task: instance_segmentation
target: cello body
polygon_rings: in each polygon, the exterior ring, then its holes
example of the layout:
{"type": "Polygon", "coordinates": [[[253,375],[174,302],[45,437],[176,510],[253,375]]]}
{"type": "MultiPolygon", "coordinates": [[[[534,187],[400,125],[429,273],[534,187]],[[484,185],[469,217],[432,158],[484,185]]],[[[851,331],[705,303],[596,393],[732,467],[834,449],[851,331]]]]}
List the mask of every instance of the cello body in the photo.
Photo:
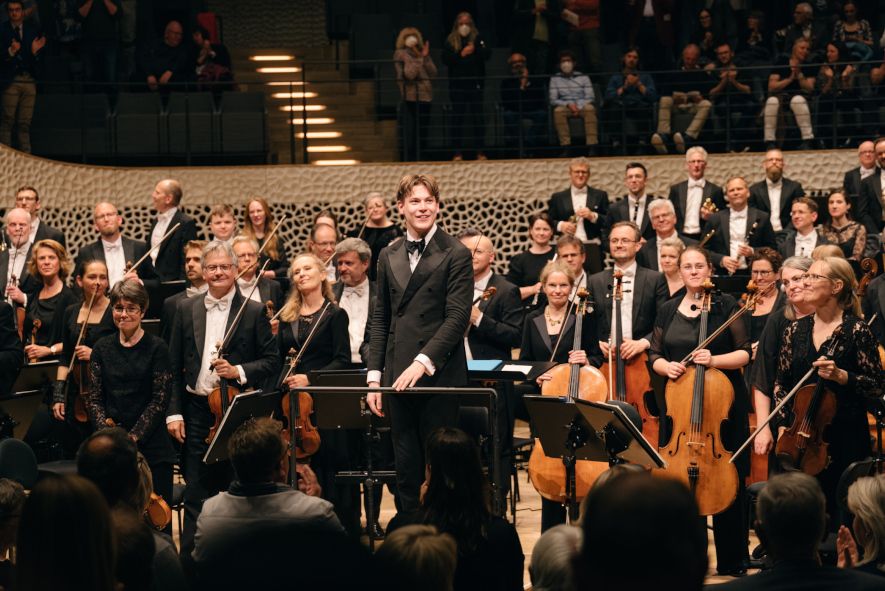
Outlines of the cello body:
{"type": "MultiPolygon", "coordinates": [[[[623,361],[625,380],[625,396],[624,400],[636,409],[642,419],[642,432],[644,436],[652,445],[657,446],[659,438],[659,417],[651,413],[649,409],[650,404],[654,399],[654,394],[647,365],[648,361],[647,353],[643,352],[629,360],[623,361]]],[[[619,373],[613,367],[610,373],[608,361],[600,367],[601,374],[608,380],[611,375],[610,391],[618,393],[613,398],[620,400],[619,384],[620,386],[619,373]]]]}

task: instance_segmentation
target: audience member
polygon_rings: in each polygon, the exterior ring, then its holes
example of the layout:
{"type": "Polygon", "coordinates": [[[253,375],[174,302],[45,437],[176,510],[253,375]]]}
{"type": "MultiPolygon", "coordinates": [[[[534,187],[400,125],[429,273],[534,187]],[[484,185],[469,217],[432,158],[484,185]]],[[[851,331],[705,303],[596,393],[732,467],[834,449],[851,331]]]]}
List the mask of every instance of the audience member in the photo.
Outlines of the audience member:
{"type": "Polygon", "coordinates": [[[603,4],[602,0],[568,0],[561,14],[561,18],[567,24],[568,32],[568,47],[576,58],[578,67],[586,72],[597,74],[602,71],[603,58],[602,49],[601,27],[603,4]]]}
{"type": "Polygon", "coordinates": [[[2,89],[2,116],[0,116],[0,142],[8,146],[12,146],[12,129],[16,128],[18,150],[31,153],[30,128],[36,100],[36,89],[37,65],[41,58],[46,39],[31,22],[25,23],[23,4],[21,0],[8,0],[5,7],[10,21],[0,26],[0,46],[5,53],[0,70],[0,89],[2,89]]]}
{"type": "Polygon", "coordinates": [[[194,73],[200,88],[218,93],[234,89],[231,57],[227,48],[222,43],[212,43],[208,30],[201,26],[197,26],[192,33],[192,45],[194,73]]]}
{"type": "Polygon", "coordinates": [[[0,585],[4,589],[11,589],[13,573],[13,565],[12,558],[15,554],[15,546],[22,510],[27,497],[23,486],[18,482],[5,478],[0,478],[0,585]]]}
{"type": "Polygon", "coordinates": [[[675,16],[678,4],[673,0],[650,0],[650,1],[627,3],[627,41],[629,46],[636,46],[645,58],[645,66],[652,70],[672,70],[674,65],[675,33],[675,16]]]}
{"type": "MultiPolygon", "coordinates": [[[[793,200],[806,194],[800,183],[783,176],[786,165],[782,151],[777,149],[771,149],[766,152],[762,165],[765,172],[765,179],[750,186],[749,205],[768,214],[772,228],[776,233],[789,229],[791,207],[793,200]]],[[[885,153],[885,144],[883,144],[883,153],[885,153]]]]}
{"type": "Polygon", "coordinates": [[[847,504],[849,512],[854,516],[851,529],[843,525],[839,530],[837,540],[838,567],[851,568],[880,576],[885,576],[885,476],[879,475],[860,478],[849,486],[847,494],[847,504]],[[858,543],[862,550],[862,554],[858,552],[858,543]]]}
{"type": "Polygon", "coordinates": [[[616,129],[621,129],[622,138],[613,140],[614,148],[623,140],[624,146],[638,136],[646,136],[645,131],[650,125],[652,114],[652,107],[657,98],[655,83],[650,75],[639,71],[640,54],[638,48],[632,47],[622,56],[622,71],[610,76],[605,95],[606,104],[613,109],[606,115],[613,120],[616,129]]]}
{"type": "Polygon", "coordinates": [[[839,246],[842,250],[844,257],[858,263],[862,260],[866,246],[867,231],[865,227],[851,216],[852,202],[848,197],[845,190],[838,190],[830,193],[828,201],[829,220],[820,227],[820,234],[828,242],[839,246]]]}
{"type": "Polygon", "coordinates": [[[451,134],[455,160],[462,160],[464,150],[475,150],[477,159],[486,159],[483,150],[485,135],[485,124],[483,110],[483,93],[485,81],[485,63],[491,55],[491,50],[480,35],[473,18],[469,12],[462,12],[457,15],[451,31],[444,42],[442,60],[448,66],[449,90],[452,113],[451,134]]]}
{"type": "Polygon", "coordinates": [[[716,66],[712,72],[714,85],[709,89],[709,97],[713,104],[714,122],[720,133],[724,130],[726,143],[725,150],[730,151],[738,146],[748,147],[748,142],[755,127],[754,120],[758,112],[758,104],[753,93],[753,73],[743,68],[738,68],[735,62],[735,54],[730,43],[720,41],[715,50],[716,66]]]}
{"type": "Polygon", "coordinates": [[[827,520],[824,495],[815,477],[797,471],[772,476],[759,494],[756,506],[755,530],[768,552],[772,567],[757,574],[715,586],[717,590],[727,591],[744,590],[763,591],[789,589],[850,589],[860,591],[882,588],[881,578],[870,574],[821,564],[818,555],[818,546],[824,535],[827,520]]]}
{"type": "Polygon", "coordinates": [[[571,146],[571,136],[568,122],[569,118],[583,118],[585,133],[585,140],[591,152],[595,152],[598,141],[598,127],[596,109],[594,105],[595,100],[594,89],[589,77],[575,70],[575,57],[570,51],[562,51],[559,57],[559,67],[560,71],[551,77],[549,87],[549,99],[554,111],[554,122],[560,146],[571,146]]]}
{"type": "Polygon", "coordinates": [[[743,33],[739,39],[736,50],[737,61],[743,66],[765,65],[770,64],[772,41],[771,36],[765,25],[765,13],[760,10],[752,10],[747,17],[743,33]]]}
{"type": "Polygon", "coordinates": [[[574,587],[573,564],[580,549],[582,538],[582,529],[571,525],[561,524],[549,529],[541,535],[534,547],[529,568],[529,573],[532,585],[532,591],[571,591],[574,587]]]}
{"type": "Polygon", "coordinates": [[[527,56],[528,70],[538,75],[549,75],[551,63],[554,57],[553,48],[558,44],[561,19],[560,11],[556,9],[559,3],[537,2],[533,0],[516,0],[512,8],[511,25],[511,46],[514,52],[527,56]]]}
{"type": "Polygon", "coordinates": [[[856,2],[848,0],[842,4],[842,18],[836,21],[834,26],[832,40],[843,43],[850,52],[852,58],[861,61],[868,61],[873,55],[873,41],[870,23],[865,19],[858,19],[858,8],[856,2]]]}
{"type": "Polygon", "coordinates": [[[438,529],[431,525],[406,525],[390,534],[374,556],[386,581],[385,586],[392,585],[393,591],[411,591],[418,589],[429,591],[452,591],[457,564],[457,545],[454,538],[448,533],[440,533],[438,529]]]}
{"type": "MultiPolygon", "coordinates": [[[[845,197],[853,203],[858,205],[859,201],[862,181],[871,175],[875,174],[877,169],[876,163],[875,146],[873,141],[866,140],[860,143],[857,152],[859,165],[845,173],[842,185],[846,192],[845,197]]],[[[857,217],[858,213],[855,209],[855,216],[858,221],[863,221],[857,217]]]]}
{"type": "Polygon", "coordinates": [[[842,42],[832,41],[826,44],[826,63],[821,65],[816,77],[817,109],[818,134],[822,142],[826,139],[831,147],[847,147],[851,142],[851,137],[862,134],[859,109],[861,105],[855,66],[846,62],[851,58],[842,42]]]}
{"type": "MultiPolygon", "coordinates": [[[[701,51],[697,45],[691,44],[683,48],[681,69],[676,73],[671,75],[665,89],[672,94],[660,97],[657,133],[652,135],[651,143],[659,154],[667,154],[671,131],[671,123],[674,107],[679,111],[693,114],[693,119],[684,133],[677,131],[672,134],[672,140],[678,153],[685,153],[687,146],[696,144],[713,104],[706,98],[711,86],[709,74],[700,65],[701,51]]],[[[659,95],[666,91],[659,87],[659,95]]],[[[658,85],[664,87],[663,83],[658,85]]]]}
{"type": "MultiPolygon", "coordinates": [[[[775,43],[781,54],[788,54],[798,40],[806,40],[809,44],[809,51],[815,54],[822,52],[824,45],[830,38],[829,33],[820,21],[814,18],[814,11],[811,4],[807,2],[799,2],[794,8],[792,24],[775,32],[775,43]]],[[[811,61],[816,61],[818,56],[814,56],[811,61]]]]}
{"type": "Polygon", "coordinates": [[[814,90],[817,72],[814,66],[807,65],[810,60],[811,44],[806,38],[798,38],[792,46],[792,53],[788,56],[781,56],[775,62],[768,80],[768,95],[764,108],[764,140],[767,149],[775,149],[777,121],[781,108],[789,106],[794,116],[801,135],[802,142],[799,147],[800,151],[811,149],[814,135],[808,101],[814,90]]]}
{"type": "Polygon", "coordinates": [[[699,59],[703,65],[714,60],[714,52],[717,42],[724,40],[724,36],[717,33],[714,29],[712,11],[706,8],[702,8],[697,15],[697,23],[690,36],[690,43],[699,47],[699,59]]]}
{"type": "Polygon", "coordinates": [[[527,64],[526,56],[520,53],[512,53],[508,60],[512,76],[501,80],[500,93],[501,108],[506,130],[506,141],[508,145],[536,147],[541,145],[546,141],[548,115],[547,103],[543,82],[537,77],[531,77],[527,64]]]}
{"type": "Polygon", "coordinates": [[[428,41],[424,41],[421,32],[413,27],[406,27],[398,33],[393,57],[397,83],[399,88],[402,105],[400,125],[400,132],[402,140],[401,151],[403,161],[414,161],[422,159],[427,142],[431,105],[433,94],[432,80],[437,74],[437,68],[430,56],[430,46],[428,41]]]}
{"type": "Polygon", "coordinates": [[[111,522],[114,533],[116,562],[115,573],[117,584],[121,586],[124,591],[147,591],[154,589],[152,568],[155,552],[155,545],[151,531],[145,522],[139,518],[135,512],[126,507],[116,507],[111,510],[111,522]]]}
{"type": "Polygon", "coordinates": [[[151,91],[168,90],[171,83],[178,83],[186,81],[189,76],[188,51],[187,47],[182,45],[183,31],[181,24],[177,21],[170,21],[165,28],[163,39],[157,39],[145,44],[138,56],[138,67],[144,80],[151,91]]]}
{"type": "MultiPolygon", "coordinates": [[[[82,20],[82,38],[81,51],[84,74],[87,81],[103,84],[113,85],[117,78],[118,36],[118,25],[117,20],[121,7],[120,0],[84,0],[77,11],[82,20]]],[[[98,87],[99,92],[113,92],[117,89],[112,87],[98,87]]]]}

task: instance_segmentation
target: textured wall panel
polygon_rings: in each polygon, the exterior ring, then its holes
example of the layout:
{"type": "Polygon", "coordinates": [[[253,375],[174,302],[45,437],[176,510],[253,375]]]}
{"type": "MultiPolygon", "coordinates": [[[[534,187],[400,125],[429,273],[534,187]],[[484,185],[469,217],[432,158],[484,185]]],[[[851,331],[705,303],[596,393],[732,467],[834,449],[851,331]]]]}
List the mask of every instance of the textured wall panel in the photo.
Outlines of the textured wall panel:
{"type": "Polygon", "coordinates": [[[221,15],[224,22],[224,40],[227,46],[233,48],[237,47],[254,49],[271,48],[304,48],[321,46],[327,44],[325,19],[326,9],[324,0],[209,0],[209,10],[221,15]]]}
{"type": "MultiPolygon", "coordinates": [[[[127,235],[144,240],[150,218],[150,195],[157,180],[169,177],[180,179],[184,189],[183,207],[187,212],[206,223],[211,204],[232,203],[241,216],[244,202],[252,195],[265,196],[278,214],[286,210],[293,215],[280,232],[294,252],[304,246],[314,215],[327,207],[337,214],[342,230],[358,229],[363,221],[361,202],[364,194],[375,189],[392,198],[399,178],[407,172],[423,172],[438,176],[444,201],[443,222],[451,233],[472,225],[484,230],[495,240],[502,263],[527,246],[527,218],[531,213],[545,209],[551,193],[567,187],[567,160],[488,161],[479,163],[373,164],[349,167],[275,166],[134,169],[84,166],[59,163],[24,155],[0,145],[0,163],[2,206],[12,204],[16,187],[31,183],[40,190],[44,220],[65,230],[72,251],[96,239],[91,222],[91,208],[98,200],[111,200],[123,210],[127,235]]],[[[787,155],[787,176],[801,182],[808,191],[827,189],[840,185],[844,171],[857,165],[854,151],[828,151],[787,155]]],[[[707,171],[707,178],[722,185],[729,176],[742,174],[752,182],[762,179],[761,154],[711,155],[707,171]]],[[[666,196],[669,185],[684,179],[684,158],[674,156],[642,158],[649,169],[649,194],[666,196]]],[[[626,158],[595,159],[591,166],[591,185],[607,191],[613,199],[622,196],[626,158]]]]}

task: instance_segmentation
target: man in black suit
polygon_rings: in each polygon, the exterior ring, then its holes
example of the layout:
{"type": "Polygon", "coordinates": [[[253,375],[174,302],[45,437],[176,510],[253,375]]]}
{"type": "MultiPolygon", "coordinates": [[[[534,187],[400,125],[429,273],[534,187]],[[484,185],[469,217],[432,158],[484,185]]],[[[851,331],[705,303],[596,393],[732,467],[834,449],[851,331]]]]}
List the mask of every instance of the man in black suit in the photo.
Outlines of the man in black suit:
{"type": "MultiPolygon", "coordinates": [[[[861,143],[858,148],[858,155],[859,165],[845,173],[843,181],[843,186],[854,208],[858,207],[862,181],[876,172],[877,168],[876,164],[875,145],[873,141],[868,140],[861,143]]],[[[863,223],[862,219],[858,220],[863,223]]]]}
{"type": "Polygon", "coordinates": [[[701,235],[701,229],[712,213],[712,208],[704,207],[708,202],[720,210],[726,207],[722,188],[704,178],[705,169],[707,164],[707,152],[703,147],[693,146],[686,151],[686,167],[689,179],[670,186],[669,199],[674,204],[676,220],[676,229],[682,235],[699,241],[701,235]]]}
{"type": "Polygon", "coordinates": [[[38,278],[29,273],[27,263],[30,259],[33,245],[29,239],[30,216],[26,210],[19,208],[13,208],[6,215],[6,237],[10,246],[0,252],[0,292],[7,301],[26,308],[29,297],[33,296],[42,286],[42,281],[38,278]]]}
{"type": "Polygon", "coordinates": [[[337,244],[334,251],[336,266],[340,280],[331,287],[339,306],[348,313],[351,357],[351,362],[356,366],[364,366],[369,357],[370,328],[376,302],[375,284],[367,277],[372,254],[370,246],[360,238],[346,238],[337,244]]]}
{"type": "Polygon", "coordinates": [[[676,229],[677,217],[672,200],[659,198],[652,201],[648,206],[648,215],[655,232],[655,237],[647,241],[640,249],[635,259],[639,265],[648,269],[660,272],[660,248],[663,241],[674,237],[680,239],[685,246],[697,244],[698,241],[679,233],[676,229]]]}
{"type": "Polygon", "coordinates": [[[30,127],[36,100],[36,71],[46,40],[32,23],[24,23],[24,13],[22,0],[9,0],[6,7],[10,21],[0,25],[0,55],[2,55],[2,70],[0,70],[0,88],[2,88],[2,115],[0,115],[0,143],[11,145],[13,127],[17,127],[18,150],[31,153],[30,134],[30,127]]]}
{"type": "Polygon", "coordinates": [[[882,169],[885,165],[885,138],[878,138],[875,143],[875,153],[877,165],[876,170],[862,181],[859,199],[857,203],[857,218],[867,229],[867,233],[878,234],[885,226],[885,209],[883,193],[885,186],[882,181],[882,169]]]}
{"type": "Polygon", "coordinates": [[[787,232],[785,238],[778,246],[778,251],[785,259],[795,255],[809,257],[817,246],[824,244],[829,244],[829,240],[818,232],[815,227],[818,215],[818,208],[816,203],[813,199],[806,197],[801,197],[793,201],[791,209],[791,221],[793,228],[787,232]]]}
{"type": "Polygon", "coordinates": [[[773,566],[757,574],[715,586],[725,591],[774,591],[788,588],[812,591],[818,590],[849,589],[860,591],[883,589],[882,577],[855,570],[820,564],[818,548],[826,530],[827,519],[825,497],[817,480],[806,474],[794,471],[772,476],[759,494],[756,506],[755,530],[767,550],[773,566]]]}
{"type": "Polygon", "coordinates": [[[774,233],[788,230],[790,226],[790,213],[793,200],[805,194],[801,184],[783,176],[785,165],[783,154],[779,149],[773,149],[766,152],[763,162],[766,178],[762,181],[753,184],[750,188],[749,206],[767,214],[774,233]]]}
{"type": "Polygon", "coordinates": [[[613,273],[616,268],[623,273],[623,297],[621,301],[621,326],[623,338],[620,355],[626,361],[649,349],[657,310],[669,297],[668,284],[663,274],[638,265],[636,260],[641,238],[638,227],[631,222],[619,222],[610,229],[609,237],[610,253],[615,262],[614,267],[590,276],[589,285],[593,307],[597,315],[598,338],[603,355],[607,358],[609,354],[609,343],[614,341],[614,313],[612,295],[613,273]]]}
{"type": "Polygon", "coordinates": [[[170,352],[173,380],[172,394],[166,417],[167,429],[173,438],[183,444],[182,471],[187,487],[184,494],[185,520],[181,540],[181,557],[190,559],[197,519],[203,500],[226,488],[230,480],[229,465],[225,463],[208,466],[201,460],[208,447],[206,440],[215,419],[209,408],[207,396],[223,379],[243,390],[266,387],[278,374],[280,366],[277,343],[261,304],[245,300],[236,287],[237,259],[230,246],[214,240],[202,252],[203,276],[208,285],[208,292],[179,301],[171,334],[170,352]],[[217,343],[224,339],[241,307],[243,311],[238,323],[230,335],[222,357],[217,358],[217,343]]]}
{"type": "Polygon", "coordinates": [[[706,245],[707,249],[721,257],[717,264],[732,274],[740,270],[747,271],[747,259],[753,255],[754,249],[762,246],[775,247],[775,238],[768,214],[747,205],[750,193],[746,180],[741,177],[732,177],[726,184],[726,193],[728,197],[728,207],[710,217],[704,229],[704,235],[714,232],[706,245]]]}
{"type": "Polygon", "coordinates": [[[654,237],[654,230],[650,223],[646,210],[647,206],[655,197],[646,194],[647,170],[643,164],[638,162],[631,162],[626,165],[625,184],[628,192],[626,196],[613,204],[609,211],[606,227],[610,228],[618,222],[626,221],[632,222],[640,228],[642,239],[649,240],[654,237]]]}
{"type": "Polygon", "coordinates": [[[199,240],[189,241],[185,246],[184,256],[185,264],[185,272],[188,284],[185,289],[168,297],[164,300],[161,318],[161,331],[160,335],[168,345],[170,341],[173,322],[178,303],[182,299],[189,298],[206,292],[208,287],[206,282],[203,278],[202,263],[202,250],[207,243],[199,240]]]}
{"type": "Polygon", "coordinates": [[[115,205],[108,202],[100,202],[94,208],[94,227],[100,235],[99,240],[80,248],[76,261],[76,268],[81,270],[83,263],[93,260],[100,260],[106,263],[108,270],[108,280],[111,287],[124,278],[134,278],[143,280],[154,280],[156,276],[150,257],[143,260],[138,268],[128,272],[126,267],[130,264],[134,264],[147,254],[148,248],[145,242],[122,236],[120,229],[123,221],[115,205]]]}
{"type": "MultiPolygon", "coordinates": [[[[439,208],[439,190],[436,180],[428,175],[406,175],[399,183],[396,200],[398,209],[406,224],[406,237],[381,251],[378,263],[377,288],[378,297],[373,316],[367,382],[371,388],[383,384],[400,391],[416,386],[457,387],[467,385],[467,366],[463,339],[469,325],[473,287],[470,251],[436,225],[439,208]]],[[[391,394],[385,397],[384,408],[390,411],[400,500],[403,511],[416,511],[419,507],[419,491],[425,471],[424,445],[427,437],[435,428],[457,425],[458,399],[450,395],[391,394]]],[[[374,414],[382,415],[382,394],[370,392],[366,400],[374,414]]]]}
{"type": "Polygon", "coordinates": [[[586,157],[572,159],[569,164],[570,188],[551,194],[548,213],[555,226],[557,232],[575,236],[584,243],[586,271],[591,274],[602,269],[603,259],[599,241],[601,240],[609,205],[608,193],[588,186],[590,171],[590,162],[586,157]]]}
{"type": "MultiPolygon", "coordinates": [[[[50,239],[60,243],[62,246],[66,246],[65,236],[61,231],[48,225],[39,218],[39,210],[41,206],[39,195],[36,189],[31,186],[22,186],[17,190],[15,200],[15,207],[26,210],[31,215],[30,236],[30,243],[34,244],[39,241],[45,239],[50,239]]],[[[7,242],[5,236],[3,241],[7,242]]]]}
{"type": "Polygon", "coordinates": [[[183,193],[180,183],[176,180],[167,179],[158,182],[152,194],[153,205],[159,215],[151,221],[149,232],[151,248],[155,247],[166,233],[178,223],[180,227],[158,248],[151,253],[151,261],[160,281],[171,281],[185,278],[183,260],[185,244],[197,239],[196,225],[194,220],[182,212],[179,208],[183,193]]]}
{"type": "MultiPolygon", "coordinates": [[[[557,259],[563,261],[571,270],[575,278],[574,285],[568,300],[574,300],[575,295],[580,288],[589,288],[588,281],[589,276],[584,269],[585,253],[581,247],[581,243],[574,236],[564,235],[558,240],[556,245],[557,259]]],[[[542,291],[539,306],[546,305],[546,298],[542,291]]]]}
{"type": "Polygon", "coordinates": [[[258,242],[249,237],[240,235],[232,239],[232,248],[237,257],[238,265],[238,276],[237,283],[242,296],[248,297],[264,306],[268,302],[272,302],[274,311],[279,310],[284,303],[282,291],[279,282],[263,277],[255,277],[259,269],[258,242]],[[257,287],[253,289],[257,282],[257,287]]]}
{"type": "Polygon", "coordinates": [[[13,317],[13,309],[6,301],[0,300],[0,396],[8,396],[24,362],[24,355],[22,345],[15,328],[13,317]]]}

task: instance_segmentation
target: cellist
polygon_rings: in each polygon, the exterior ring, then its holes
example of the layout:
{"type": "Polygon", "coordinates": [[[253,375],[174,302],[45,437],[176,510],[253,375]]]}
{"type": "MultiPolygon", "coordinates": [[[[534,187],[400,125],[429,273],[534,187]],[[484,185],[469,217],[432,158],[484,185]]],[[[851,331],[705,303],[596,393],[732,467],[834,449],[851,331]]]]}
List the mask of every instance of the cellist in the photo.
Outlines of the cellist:
{"type": "MultiPolygon", "coordinates": [[[[876,338],[861,317],[860,304],[855,292],[857,285],[852,268],[844,258],[828,257],[813,263],[803,278],[805,289],[805,301],[815,309],[814,313],[793,322],[785,332],[778,356],[777,372],[773,389],[775,402],[779,403],[811,366],[817,368],[809,383],[825,380],[824,386],[835,395],[836,403],[835,413],[825,435],[831,461],[825,469],[816,475],[826,496],[830,531],[837,531],[839,524],[836,491],[840,475],[851,462],[866,458],[870,452],[870,442],[864,398],[880,395],[885,376],[878,353],[876,338]],[[824,356],[831,347],[834,338],[837,343],[830,358],[824,356]]],[[[787,404],[777,420],[778,433],[782,434],[793,422],[792,404],[787,404]]]]}
{"type": "MultiPolygon", "coordinates": [[[[704,284],[712,275],[713,267],[711,257],[704,249],[691,245],[681,253],[678,264],[686,289],[684,298],[667,301],[660,309],[655,322],[649,355],[654,372],[675,381],[686,372],[686,366],[679,361],[695,350],[699,342],[700,308],[704,284]]],[[[690,363],[723,371],[732,385],[734,400],[720,434],[724,447],[734,452],[748,435],[748,394],[739,370],[748,363],[750,356],[750,342],[743,322],[735,321],[706,348],[695,351],[690,363]]],[[[745,572],[748,555],[747,523],[742,482],[750,467],[744,455],[744,459],[738,466],[738,487],[736,499],[728,509],[715,515],[713,521],[718,573],[724,575],[737,575],[745,572]]],[[[708,319],[708,335],[720,327],[738,308],[737,302],[726,293],[714,297],[708,319]]],[[[662,445],[670,440],[672,427],[664,416],[674,414],[676,409],[661,408],[660,436],[662,445]]],[[[681,404],[692,405],[691,391],[677,401],[681,404]]]]}

